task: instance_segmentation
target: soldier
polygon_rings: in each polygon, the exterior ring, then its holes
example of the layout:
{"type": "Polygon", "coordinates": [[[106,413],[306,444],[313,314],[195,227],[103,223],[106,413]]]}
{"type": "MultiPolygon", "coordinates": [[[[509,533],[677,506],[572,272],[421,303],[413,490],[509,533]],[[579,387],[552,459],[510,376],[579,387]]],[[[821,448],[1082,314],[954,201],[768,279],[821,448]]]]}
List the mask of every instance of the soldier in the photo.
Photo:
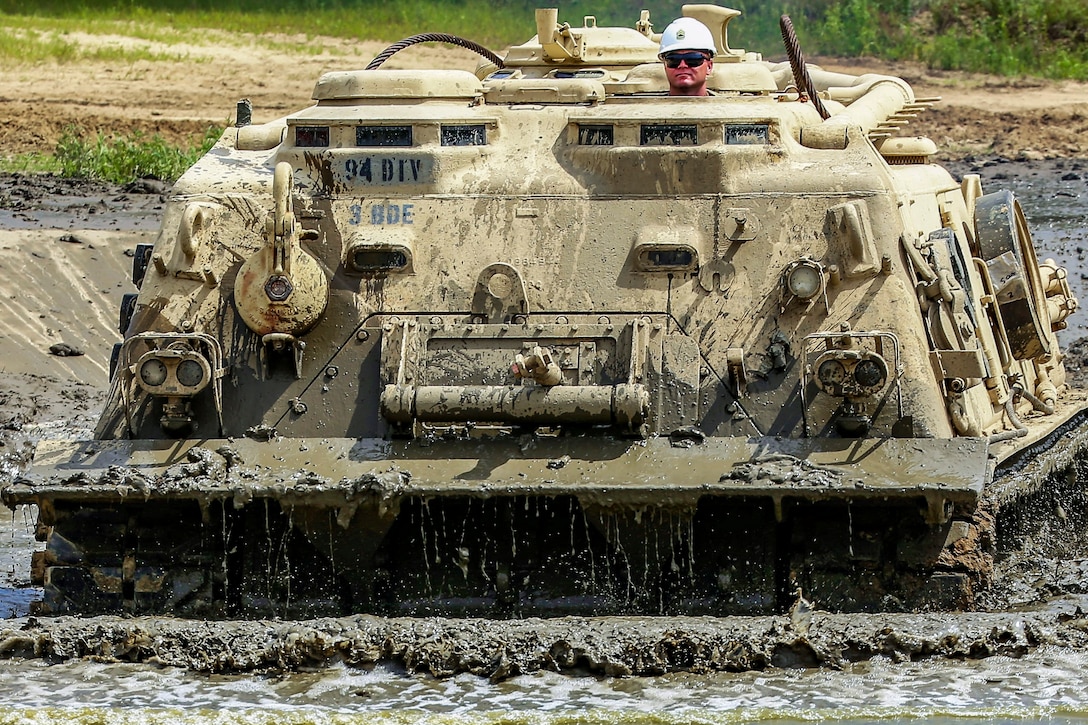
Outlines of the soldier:
{"type": "Polygon", "coordinates": [[[673,96],[705,96],[710,94],[706,84],[707,78],[713,67],[712,59],[716,52],[714,40],[710,30],[702,23],[692,18],[684,17],[674,21],[667,26],[661,36],[659,58],[663,61],[670,88],[669,94],[673,96]]]}

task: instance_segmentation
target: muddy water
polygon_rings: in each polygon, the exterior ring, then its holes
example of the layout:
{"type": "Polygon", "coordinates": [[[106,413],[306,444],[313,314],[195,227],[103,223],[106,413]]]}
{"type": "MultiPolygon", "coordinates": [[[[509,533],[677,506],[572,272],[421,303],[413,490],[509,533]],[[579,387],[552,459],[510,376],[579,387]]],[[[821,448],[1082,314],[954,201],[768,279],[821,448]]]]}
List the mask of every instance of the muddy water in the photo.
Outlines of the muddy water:
{"type": "MultiPolygon", "coordinates": [[[[818,668],[769,664],[750,671],[617,677],[586,672],[536,672],[493,681],[473,673],[437,678],[389,664],[335,664],[233,675],[207,675],[163,657],[144,657],[140,664],[111,661],[118,657],[21,657],[19,648],[32,646],[11,633],[34,629],[26,616],[30,602],[40,594],[28,585],[28,552],[35,548],[29,511],[0,515],[0,615],[11,617],[0,630],[0,723],[184,723],[188,722],[257,723],[691,723],[834,721],[852,723],[886,722],[987,723],[1023,722],[1088,723],[1088,653],[1082,633],[1088,626],[1081,614],[1088,602],[1056,600],[1041,609],[1062,610],[1048,621],[1057,629],[1024,631],[1014,612],[994,621],[975,622],[982,633],[993,632],[995,641],[1023,640],[1007,649],[969,646],[941,653],[939,644],[984,615],[948,615],[948,626],[933,634],[919,619],[855,618],[872,632],[895,631],[902,647],[818,668]],[[1075,625],[1063,633],[1058,622],[1075,625]]],[[[1088,164],[1070,161],[1022,163],[988,162],[954,164],[954,173],[981,173],[985,192],[1011,187],[1025,208],[1041,260],[1051,256],[1069,269],[1075,294],[1088,305],[1084,258],[1088,244],[1088,164]]],[[[1088,321],[1075,319],[1062,335],[1065,346],[1087,334],[1088,321]]],[[[747,624],[751,636],[783,625],[769,618],[747,624]]],[[[97,624],[88,623],[87,640],[94,640],[97,624]]],[[[231,639],[229,626],[215,636],[231,639]]]]}
{"type": "Polygon", "coordinates": [[[35,514],[29,507],[23,507],[18,511],[10,512],[5,508],[0,508],[0,616],[6,618],[24,616],[29,610],[31,602],[40,598],[40,589],[29,586],[29,552],[41,547],[35,542],[32,534],[35,514]]]}
{"type": "Polygon", "coordinates": [[[841,671],[795,670],[704,676],[681,674],[647,678],[593,678],[545,673],[494,683],[469,675],[438,680],[387,668],[360,670],[339,667],[281,677],[201,677],[177,670],[118,664],[0,663],[0,700],[7,704],[7,715],[0,713],[0,723],[65,721],[73,723],[497,723],[545,725],[552,723],[771,723],[835,721],[849,723],[924,721],[933,723],[1088,722],[1088,686],[1081,675],[1088,662],[1083,654],[1043,651],[1018,660],[1000,657],[964,662],[932,661],[900,664],[878,661],[841,671]]]}

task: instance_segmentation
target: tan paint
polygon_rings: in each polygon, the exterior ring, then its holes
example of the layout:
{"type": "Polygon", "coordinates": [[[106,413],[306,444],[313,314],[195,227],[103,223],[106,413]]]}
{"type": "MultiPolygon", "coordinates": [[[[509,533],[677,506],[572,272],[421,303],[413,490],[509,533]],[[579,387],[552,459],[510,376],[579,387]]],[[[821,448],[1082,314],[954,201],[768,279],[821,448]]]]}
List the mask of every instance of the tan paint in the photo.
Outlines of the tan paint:
{"type": "MultiPolygon", "coordinates": [[[[769,501],[777,521],[808,526],[797,504],[898,505],[941,542],[952,519],[965,526],[992,472],[986,455],[1007,458],[1083,410],[1067,391],[1055,331],[1076,305],[1056,264],[1037,265],[1022,218],[1009,212],[1020,249],[1007,250],[975,221],[977,207],[993,213],[976,178],[962,186],[930,160],[932,141],[908,136],[910,119],[930,106],[901,78],[809,71],[831,116],[825,121],[798,93],[789,66],[728,46],[729,8],[692,8],[722,41],[707,98],[670,98],[646,17],[634,28],[570,27],[544,11],[534,19],[539,36],[508,51],[503,70],[333,71],[317,81],[311,107],[252,128],[232,129],[175,185],[129,332],[209,335],[222,350],[215,387],[172,404],[176,419],[192,412],[191,432],[179,442],[165,436],[161,400],[134,391],[132,365],[123,365],[95,441],[72,447],[43,444],[29,479],[3,491],[5,503],[104,502],[124,499],[230,501],[238,511],[263,498],[298,510],[294,525],[330,554],[364,562],[376,554],[402,508],[435,498],[574,497],[613,547],[662,532],[639,529],[642,510],[681,512],[688,523],[706,500],[769,501]],[[1037,282],[1033,304],[1042,339],[1025,345],[1001,323],[1010,304],[997,268],[1037,282]],[[797,268],[816,271],[820,285],[810,298],[790,294],[785,280],[797,268]],[[831,360],[859,377],[870,360],[869,379],[842,383],[831,360]],[[291,293],[270,300],[273,277],[289,281],[291,293]],[[322,540],[329,515],[346,532],[322,540]],[[1030,420],[1028,393],[1043,401],[1030,420]]],[[[132,342],[133,356],[155,349],[153,336],[132,342]]],[[[499,565],[495,587],[508,592],[511,574],[499,565]]],[[[375,571],[359,574],[364,599],[375,571]]]]}

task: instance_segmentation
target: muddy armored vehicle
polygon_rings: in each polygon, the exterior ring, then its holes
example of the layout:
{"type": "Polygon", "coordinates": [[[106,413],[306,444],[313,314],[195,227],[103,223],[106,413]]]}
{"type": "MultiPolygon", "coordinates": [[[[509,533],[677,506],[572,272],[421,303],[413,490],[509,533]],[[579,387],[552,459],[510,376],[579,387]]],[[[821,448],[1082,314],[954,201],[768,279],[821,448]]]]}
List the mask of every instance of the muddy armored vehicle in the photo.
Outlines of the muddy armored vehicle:
{"type": "Polygon", "coordinates": [[[1046,478],[1068,480],[1076,456],[1038,466],[1056,438],[1080,430],[1083,397],[1067,388],[1056,333],[1076,306],[1061,267],[1037,260],[1021,207],[1009,191],[984,189],[975,175],[958,182],[931,159],[935,143],[905,134],[909,121],[933,103],[896,77],[831,73],[806,64],[785,18],[786,63],[730,46],[732,9],[694,4],[683,11],[711,28],[717,48],[708,98],[670,97],[648,12],[628,29],[559,23],[555,8],[536,12],[536,37],[501,56],[454,37],[482,54],[476,70],[388,70],[385,59],[429,34],[393,46],[367,69],[326,73],[316,83],[312,105],[284,118],[253,124],[241,103],[238,123],[174,185],[156,242],[135,249],[132,294],[123,307],[109,399],[92,441],[41,441],[31,470],[2,491],[5,504],[39,507],[34,572],[48,612],[166,612],[190,616],[303,616],[349,612],[505,616],[580,614],[733,614],[783,611],[800,591],[820,608],[845,611],[971,607],[988,582],[997,532],[991,492],[1014,498],[1046,478]]]}

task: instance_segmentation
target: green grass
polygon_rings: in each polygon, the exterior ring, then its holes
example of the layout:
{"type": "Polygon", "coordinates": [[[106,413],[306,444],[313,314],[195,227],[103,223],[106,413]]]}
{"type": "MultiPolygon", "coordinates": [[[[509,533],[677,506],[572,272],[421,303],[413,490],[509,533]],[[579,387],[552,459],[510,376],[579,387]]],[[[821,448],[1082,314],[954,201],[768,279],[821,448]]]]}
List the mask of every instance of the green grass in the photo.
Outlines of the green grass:
{"type": "MultiPolygon", "coordinates": [[[[223,132],[222,128],[209,128],[202,139],[186,148],[179,148],[171,145],[158,135],[148,136],[138,132],[128,136],[106,137],[100,134],[92,139],[85,138],[78,129],[70,127],[62,134],[54,156],[56,172],[68,177],[101,179],[117,183],[124,183],[138,178],[151,177],[173,182],[213,146],[223,132]]],[[[29,158],[25,161],[32,164],[35,159],[29,158]]]]}
{"type": "MultiPolygon", "coordinates": [[[[172,2],[150,3],[48,2],[24,6],[4,0],[0,3],[0,14],[6,14],[5,25],[13,18],[17,24],[38,28],[99,33],[117,32],[124,25],[126,34],[151,41],[170,43],[199,41],[199,33],[207,30],[258,35],[299,35],[311,39],[321,36],[393,41],[422,32],[448,32],[498,47],[523,41],[534,34],[532,3],[515,8],[483,0],[444,2],[440,0],[404,0],[398,3],[358,2],[281,2],[247,3],[172,2]]],[[[293,45],[300,52],[320,52],[320,45],[310,46],[293,45]]],[[[623,24],[633,24],[638,16],[637,12],[623,24]]]]}
{"type": "Polygon", "coordinates": [[[188,59],[188,53],[154,52],[147,46],[124,47],[118,44],[108,44],[96,47],[86,47],[66,37],[63,31],[55,30],[38,30],[27,28],[0,27],[0,58],[10,64],[33,64],[46,62],[65,63],[75,63],[86,60],[95,60],[123,64],[131,64],[140,60],[156,61],[188,59]]]}
{"type": "Polygon", "coordinates": [[[1080,0],[1021,0],[1015,3],[1008,0],[932,0],[929,4],[929,34],[910,46],[916,55],[925,58],[934,66],[949,69],[963,69],[1011,75],[1035,75],[1052,78],[1088,79],[1088,6],[1080,0]]]}
{"type": "Polygon", "coordinates": [[[935,69],[972,71],[1010,76],[1028,75],[1057,79],[1088,80],[1088,4],[1080,0],[813,0],[801,3],[794,22],[807,53],[847,56],[871,55],[891,60],[907,59],[920,61],[935,69]]]}
{"type": "Polygon", "coordinates": [[[0,172],[10,173],[14,172],[26,174],[44,173],[55,174],[60,174],[60,164],[54,155],[36,152],[34,153],[18,155],[10,157],[0,157],[0,172]]]}

